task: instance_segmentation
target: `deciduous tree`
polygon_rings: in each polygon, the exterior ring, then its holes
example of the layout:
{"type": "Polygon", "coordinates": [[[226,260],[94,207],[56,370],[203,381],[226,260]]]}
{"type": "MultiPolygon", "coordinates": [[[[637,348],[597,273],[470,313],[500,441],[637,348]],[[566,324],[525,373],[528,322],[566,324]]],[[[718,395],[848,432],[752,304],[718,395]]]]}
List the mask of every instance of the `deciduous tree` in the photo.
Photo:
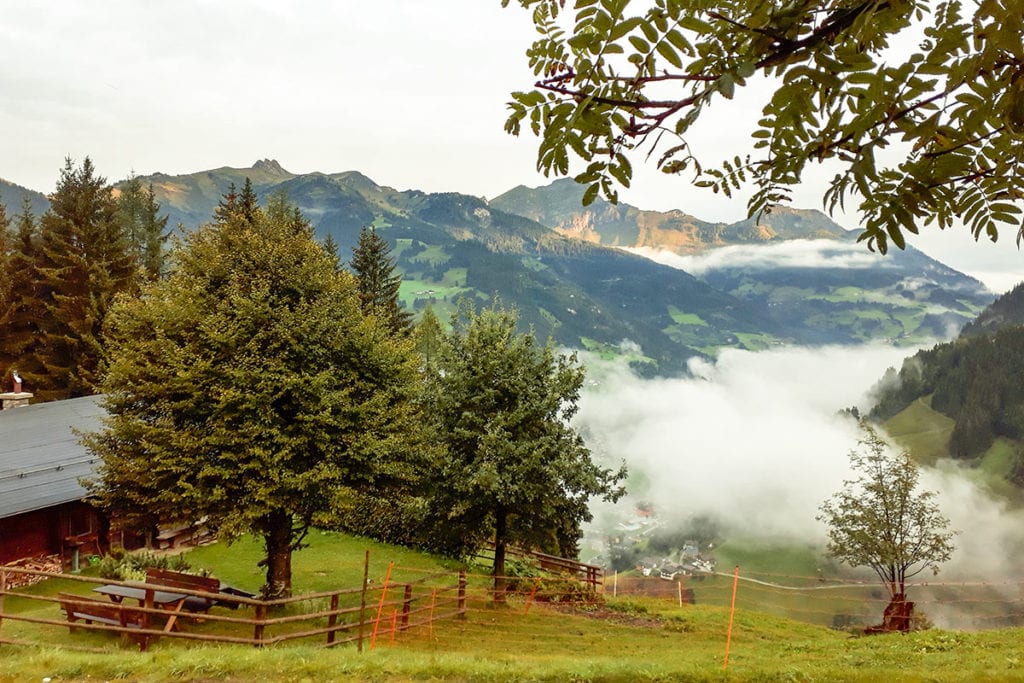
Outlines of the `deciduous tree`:
{"type": "Polygon", "coordinates": [[[949,521],[942,516],[931,491],[918,491],[919,469],[906,452],[893,454],[884,440],[867,423],[862,423],[863,437],[849,455],[851,466],[858,478],[845,482],[843,489],[821,505],[819,519],[828,525],[828,552],[852,567],[865,566],[871,568],[886,587],[891,597],[890,607],[901,613],[900,628],[908,628],[912,603],[906,602],[906,580],[926,570],[937,573],[941,562],[948,560],[953,550],[953,532],[948,530],[949,521]]]}
{"type": "Polygon", "coordinates": [[[517,0],[531,11],[539,36],[527,53],[537,80],[532,91],[514,93],[506,129],[516,135],[526,123],[540,138],[537,167],[546,173],[568,174],[573,157],[587,165],[575,178],[589,185],[586,201],[601,193],[615,201],[617,184],[629,186],[634,153],[657,154],[657,165],[668,174],[694,170],[697,183],[729,195],[748,181],[756,187],[747,207],[752,216],[790,199],[792,189],[826,160],[838,167],[822,200],[830,211],[856,200],[868,246],[885,252],[890,242],[903,249],[906,233],[916,233],[922,224],[946,228],[962,220],[975,235],[996,239],[1000,226],[1018,227],[1018,244],[1024,231],[1021,220],[1024,197],[1024,13],[1016,0],[995,0],[977,3],[873,0],[858,2],[728,0],[714,3],[667,0],[575,0],[573,13],[565,10],[566,0],[517,0]],[[704,169],[689,145],[690,129],[715,106],[715,116],[737,91],[762,78],[771,82],[751,144],[752,153],[725,162],[721,168],[704,169]]]}
{"type": "Polygon", "coordinates": [[[575,555],[581,524],[591,518],[587,502],[596,495],[612,501],[623,493],[616,485],[625,474],[600,467],[593,462],[589,451],[569,422],[576,410],[585,371],[572,358],[559,354],[550,343],[538,344],[533,335],[516,333],[517,314],[496,306],[477,313],[465,302],[452,320],[452,330],[445,338],[435,360],[435,371],[430,374],[427,405],[448,451],[435,469],[431,508],[440,516],[437,540],[451,552],[476,550],[487,540],[494,539],[494,598],[504,600],[506,548],[513,544],[575,555]]]}
{"type": "Polygon", "coordinates": [[[109,317],[110,368],[102,388],[109,417],[104,430],[87,438],[86,444],[104,459],[93,488],[102,502],[144,525],[157,516],[165,521],[194,522],[204,516],[227,538],[250,532],[264,538],[267,596],[291,594],[291,557],[312,524],[328,521],[347,491],[386,490],[408,484],[422,468],[413,461],[427,450],[417,441],[422,421],[415,403],[418,363],[410,342],[394,338],[374,318],[361,315],[354,277],[341,271],[316,241],[307,224],[260,210],[250,220],[240,212],[231,213],[187,236],[173,251],[170,277],[144,286],[141,298],[122,298],[109,317]]]}

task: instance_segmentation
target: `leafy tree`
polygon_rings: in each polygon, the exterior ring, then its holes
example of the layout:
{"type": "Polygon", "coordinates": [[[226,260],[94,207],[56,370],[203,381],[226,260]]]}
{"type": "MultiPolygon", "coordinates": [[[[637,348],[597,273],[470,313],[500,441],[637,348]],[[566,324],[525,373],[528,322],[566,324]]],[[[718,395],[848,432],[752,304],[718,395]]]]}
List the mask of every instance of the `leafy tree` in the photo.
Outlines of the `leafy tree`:
{"type": "Polygon", "coordinates": [[[728,195],[748,182],[756,186],[747,208],[754,216],[790,199],[791,189],[820,162],[831,161],[838,169],[822,201],[831,212],[854,198],[863,217],[863,241],[884,253],[890,242],[903,249],[906,232],[917,233],[920,223],[946,228],[962,219],[977,239],[983,232],[995,241],[1000,226],[1020,223],[1024,172],[1024,83],[1020,45],[1024,40],[1024,13],[1017,2],[1002,0],[965,5],[954,1],[896,3],[880,0],[844,4],[812,0],[790,3],[731,0],[713,3],[624,0],[576,0],[572,17],[564,9],[566,0],[517,0],[531,11],[539,37],[526,54],[537,80],[532,91],[513,93],[506,129],[517,136],[525,122],[539,137],[538,168],[546,173],[569,174],[571,157],[588,164],[575,178],[588,185],[585,204],[601,193],[615,201],[615,184],[630,185],[632,155],[660,151],[657,164],[666,174],[694,170],[697,183],[728,195]],[[752,138],[753,153],[726,162],[718,169],[704,169],[692,152],[686,135],[713,103],[716,111],[742,87],[765,78],[773,85],[752,138]]]}
{"type": "Polygon", "coordinates": [[[390,258],[391,246],[371,227],[364,227],[361,231],[357,245],[353,249],[351,267],[357,279],[362,310],[366,315],[376,315],[384,321],[394,335],[409,335],[412,327],[412,315],[402,309],[399,299],[399,290],[401,282],[401,275],[395,272],[395,262],[390,258]]]}
{"type": "Polygon", "coordinates": [[[3,266],[7,280],[4,290],[0,295],[0,329],[4,330],[0,338],[0,371],[8,378],[12,369],[18,369],[30,390],[35,390],[37,381],[45,375],[45,371],[34,354],[40,342],[40,323],[47,314],[38,284],[35,269],[38,256],[38,232],[29,197],[24,196],[22,210],[15,218],[14,230],[8,233],[9,244],[3,266]]]}
{"type": "Polygon", "coordinates": [[[937,573],[939,564],[949,559],[953,549],[952,538],[954,533],[947,530],[948,520],[942,516],[935,502],[935,492],[918,490],[919,469],[906,452],[895,454],[888,451],[888,445],[867,423],[862,422],[863,437],[849,455],[852,468],[858,477],[845,482],[843,489],[821,505],[818,519],[828,525],[828,553],[849,565],[871,567],[890,593],[891,605],[905,605],[904,626],[908,626],[912,603],[905,602],[906,580],[926,570],[937,573]]]}
{"type": "Polygon", "coordinates": [[[251,223],[239,212],[192,232],[173,251],[170,277],[144,286],[141,298],[121,298],[108,319],[110,366],[102,387],[109,417],[103,431],[86,438],[87,446],[104,459],[92,488],[105,505],[125,512],[135,524],[148,525],[154,518],[191,523],[204,516],[228,539],[250,532],[264,538],[267,596],[291,594],[291,557],[313,523],[329,523],[348,491],[387,490],[408,485],[421,468],[413,460],[424,453],[417,402],[417,360],[409,342],[393,338],[374,318],[361,315],[354,278],[337,270],[307,227],[281,218],[273,211],[256,213],[251,223]]]}
{"type": "Polygon", "coordinates": [[[35,263],[38,291],[46,308],[46,314],[39,322],[41,335],[35,355],[46,373],[40,377],[25,376],[37,381],[37,394],[48,400],[92,394],[99,379],[104,353],[101,324],[116,293],[133,290],[137,285],[136,263],[110,187],[102,176],[97,175],[90,159],[86,157],[78,168],[67,158],[55,191],[50,197],[50,209],[41,217],[38,256],[35,263]]]}
{"type": "Polygon", "coordinates": [[[437,355],[435,371],[429,374],[427,407],[448,450],[434,470],[435,478],[431,509],[441,514],[436,539],[450,552],[466,552],[478,548],[489,539],[494,539],[494,587],[496,600],[504,600],[506,548],[512,543],[575,555],[581,523],[591,518],[587,503],[595,495],[614,501],[623,491],[616,486],[624,474],[595,466],[582,439],[568,423],[575,412],[584,373],[574,358],[557,354],[550,342],[539,346],[532,334],[516,334],[517,314],[496,306],[476,313],[470,304],[463,302],[437,355]]]}
{"type": "Polygon", "coordinates": [[[120,188],[120,193],[117,199],[119,217],[126,232],[137,262],[144,270],[148,279],[156,279],[162,274],[164,262],[164,247],[167,237],[166,228],[168,217],[159,215],[161,206],[155,197],[152,183],[146,188],[138,177],[132,175],[120,188]]]}

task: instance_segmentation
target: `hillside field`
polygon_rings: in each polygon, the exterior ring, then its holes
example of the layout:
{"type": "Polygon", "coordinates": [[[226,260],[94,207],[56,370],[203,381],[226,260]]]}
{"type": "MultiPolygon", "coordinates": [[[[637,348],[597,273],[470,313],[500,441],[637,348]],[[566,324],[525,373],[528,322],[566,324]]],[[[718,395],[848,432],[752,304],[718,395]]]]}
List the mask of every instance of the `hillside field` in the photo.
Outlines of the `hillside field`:
{"type": "MultiPolygon", "coordinates": [[[[494,607],[484,600],[485,576],[473,574],[470,581],[480,589],[465,620],[438,621],[431,631],[423,627],[400,633],[395,640],[361,653],[349,645],[333,649],[282,645],[261,649],[239,646],[203,646],[174,639],[161,639],[145,654],[104,634],[70,634],[66,628],[51,627],[44,633],[35,625],[7,620],[0,627],[0,638],[34,640],[43,646],[0,644],[0,682],[127,680],[145,682],[184,681],[748,681],[918,681],[987,681],[1024,680],[1023,658],[1019,655],[1020,629],[967,632],[932,630],[908,634],[867,637],[769,615],[747,607],[736,610],[728,671],[722,671],[730,610],[714,604],[679,605],[671,599],[611,596],[606,585],[605,600],[572,608],[536,603],[527,613],[525,596],[516,596],[505,607],[494,607]],[[104,653],[75,652],[72,648],[84,642],[107,649],[104,653]]],[[[336,588],[360,581],[365,550],[370,550],[370,576],[379,581],[391,561],[406,572],[450,572],[458,567],[450,561],[341,534],[317,533],[309,548],[295,555],[294,575],[297,593],[336,588]]],[[[219,543],[195,549],[186,557],[195,568],[207,568],[223,579],[244,588],[255,588],[262,579],[255,565],[261,549],[256,541],[244,540],[229,546],[219,543]]],[[[68,589],[69,580],[48,581],[31,589],[40,595],[68,589]]],[[[51,602],[32,609],[8,597],[6,610],[54,609],[51,602]]],[[[807,560],[795,556],[779,559],[791,569],[804,564],[807,560]]],[[[729,581],[715,576],[718,590],[728,593],[729,581]]]]}

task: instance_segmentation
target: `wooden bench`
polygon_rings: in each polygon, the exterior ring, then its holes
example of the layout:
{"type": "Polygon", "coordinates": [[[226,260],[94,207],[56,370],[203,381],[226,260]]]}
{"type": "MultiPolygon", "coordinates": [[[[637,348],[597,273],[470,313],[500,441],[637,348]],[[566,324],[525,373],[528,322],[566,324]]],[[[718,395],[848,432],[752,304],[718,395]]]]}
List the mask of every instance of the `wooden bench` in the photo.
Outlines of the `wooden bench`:
{"type": "MultiPolygon", "coordinates": [[[[221,593],[221,585],[219,579],[154,568],[147,569],[145,582],[152,585],[214,594],[221,593]]],[[[191,612],[206,612],[219,601],[212,598],[190,595],[185,600],[182,607],[191,612]]]]}
{"type": "Polygon", "coordinates": [[[94,623],[117,627],[124,629],[121,633],[122,638],[129,635],[140,643],[140,650],[145,650],[148,638],[144,635],[131,635],[127,629],[140,629],[143,625],[143,615],[140,611],[104,600],[90,597],[65,593],[58,593],[61,608],[66,613],[70,631],[74,632],[75,628],[74,623],[81,620],[90,625],[94,623]]]}

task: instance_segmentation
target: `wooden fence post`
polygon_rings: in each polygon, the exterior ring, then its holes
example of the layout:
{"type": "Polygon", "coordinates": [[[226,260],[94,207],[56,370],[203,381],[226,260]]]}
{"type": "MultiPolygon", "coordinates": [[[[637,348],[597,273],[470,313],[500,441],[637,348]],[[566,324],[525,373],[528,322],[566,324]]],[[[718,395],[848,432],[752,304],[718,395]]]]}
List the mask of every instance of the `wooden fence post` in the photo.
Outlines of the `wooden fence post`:
{"type": "Polygon", "coordinates": [[[406,584],[404,594],[402,611],[401,630],[405,631],[408,627],[410,617],[412,598],[413,589],[411,584],[406,584]]]}
{"type": "Polygon", "coordinates": [[[369,550],[365,550],[364,569],[359,617],[359,622],[357,646],[357,651],[361,653],[363,650],[364,628],[366,622],[365,617],[367,592],[369,580],[369,550]]]}
{"type": "Polygon", "coordinates": [[[0,567],[0,626],[2,626],[3,621],[5,596],[7,589],[7,573],[6,568],[0,567]]]}
{"type": "Polygon", "coordinates": [[[328,644],[334,643],[336,638],[336,633],[334,629],[337,624],[337,612],[339,605],[339,593],[332,593],[330,601],[330,609],[331,613],[328,619],[328,627],[329,629],[327,639],[328,644]]]}
{"type": "Polygon", "coordinates": [[[262,602],[255,607],[255,618],[256,622],[254,632],[255,647],[263,647],[264,628],[265,626],[263,622],[265,621],[267,609],[265,603],[262,602]]]}
{"type": "Polygon", "coordinates": [[[392,647],[394,646],[397,629],[398,613],[397,607],[392,609],[391,628],[389,642],[389,646],[392,647]]]}
{"type": "Polygon", "coordinates": [[[458,587],[458,617],[461,619],[465,619],[466,609],[466,574],[464,570],[459,572],[458,587]]]}

